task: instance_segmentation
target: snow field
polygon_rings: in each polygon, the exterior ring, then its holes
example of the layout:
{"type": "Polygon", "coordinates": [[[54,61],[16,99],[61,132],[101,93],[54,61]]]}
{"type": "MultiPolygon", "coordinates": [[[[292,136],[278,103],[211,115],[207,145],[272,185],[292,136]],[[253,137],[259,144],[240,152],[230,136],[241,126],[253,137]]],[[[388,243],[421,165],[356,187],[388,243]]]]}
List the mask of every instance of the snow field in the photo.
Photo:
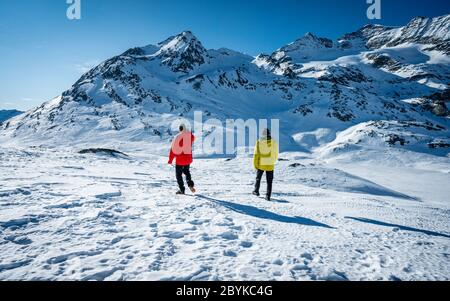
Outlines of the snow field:
{"type": "MultiPolygon", "coordinates": [[[[323,280],[449,280],[450,237],[448,201],[428,190],[428,183],[449,181],[450,175],[437,169],[417,178],[424,184],[416,188],[402,184],[410,175],[412,167],[396,167],[393,184],[379,184],[384,172],[393,173],[388,166],[382,171],[374,168],[367,172],[368,167],[378,165],[369,161],[364,163],[326,162],[311,155],[290,153],[284,154],[276,173],[274,200],[270,202],[251,196],[254,175],[249,158],[197,160],[192,167],[199,193],[195,196],[173,196],[176,189],[173,169],[166,164],[166,158],[149,156],[144,153],[132,153],[129,160],[38,149],[37,150],[1,149],[0,190],[0,279],[7,280],[323,280]]],[[[449,166],[441,162],[436,162],[441,169],[449,166]]]]}

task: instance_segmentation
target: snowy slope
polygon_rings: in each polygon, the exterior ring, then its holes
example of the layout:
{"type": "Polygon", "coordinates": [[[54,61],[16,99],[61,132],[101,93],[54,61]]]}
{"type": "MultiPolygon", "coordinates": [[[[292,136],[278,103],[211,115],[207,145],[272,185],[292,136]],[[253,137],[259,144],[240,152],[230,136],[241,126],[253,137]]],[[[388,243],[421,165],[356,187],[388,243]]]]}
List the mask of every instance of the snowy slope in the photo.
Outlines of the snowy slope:
{"type": "Polygon", "coordinates": [[[167,165],[165,157],[149,156],[147,152],[131,153],[128,159],[70,154],[66,151],[28,150],[0,148],[0,207],[0,280],[7,280],[450,280],[450,207],[448,201],[449,161],[435,156],[417,157],[395,151],[381,161],[372,153],[360,162],[351,157],[325,161],[302,153],[287,153],[278,167],[273,202],[251,196],[254,175],[250,158],[196,160],[193,166],[193,175],[199,190],[198,196],[175,197],[174,170],[167,165]],[[220,179],[216,170],[220,164],[220,179]],[[399,164],[402,157],[407,163],[399,164]]]}
{"type": "Polygon", "coordinates": [[[405,26],[396,28],[377,25],[368,25],[353,33],[345,35],[339,40],[339,44],[344,48],[357,47],[363,47],[369,49],[379,49],[385,47],[393,47],[408,43],[413,43],[425,45],[435,45],[429,48],[439,50],[449,54],[449,44],[450,36],[449,31],[450,27],[449,23],[450,15],[433,18],[416,17],[405,26]]]}

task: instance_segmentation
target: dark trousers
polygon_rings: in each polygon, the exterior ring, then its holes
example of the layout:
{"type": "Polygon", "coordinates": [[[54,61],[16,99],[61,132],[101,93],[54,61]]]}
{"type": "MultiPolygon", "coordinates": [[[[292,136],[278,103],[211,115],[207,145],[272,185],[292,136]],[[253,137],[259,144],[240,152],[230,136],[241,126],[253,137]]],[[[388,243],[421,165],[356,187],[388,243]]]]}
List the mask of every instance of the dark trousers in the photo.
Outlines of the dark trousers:
{"type": "MultiPolygon", "coordinates": [[[[266,173],[267,187],[267,191],[266,196],[270,198],[272,194],[272,189],[274,177],[274,171],[268,171],[264,173],[266,173]]],[[[263,178],[264,171],[260,170],[257,170],[257,174],[255,188],[255,192],[258,192],[259,194],[261,184],[262,176],[263,178]]]]}
{"type": "Polygon", "coordinates": [[[194,187],[194,182],[192,181],[192,177],[190,171],[190,166],[178,166],[177,164],[176,169],[176,174],[177,182],[181,192],[185,193],[185,187],[183,177],[183,173],[186,177],[186,179],[188,186],[189,187],[194,187]]]}

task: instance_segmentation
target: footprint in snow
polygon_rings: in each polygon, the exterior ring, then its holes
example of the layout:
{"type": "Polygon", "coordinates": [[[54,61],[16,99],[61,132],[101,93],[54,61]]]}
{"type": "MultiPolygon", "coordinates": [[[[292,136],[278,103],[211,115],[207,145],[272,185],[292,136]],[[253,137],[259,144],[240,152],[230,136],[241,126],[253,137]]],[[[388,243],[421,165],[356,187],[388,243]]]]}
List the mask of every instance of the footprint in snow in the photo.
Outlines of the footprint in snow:
{"type": "Polygon", "coordinates": [[[349,280],[344,272],[334,271],[333,273],[324,277],[320,277],[319,279],[325,281],[349,281],[349,280]]]}
{"type": "Polygon", "coordinates": [[[226,240],[237,240],[239,238],[238,235],[230,231],[226,231],[228,232],[225,232],[219,235],[222,238],[226,240]]]}
{"type": "Polygon", "coordinates": [[[301,256],[301,258],[303,258],[309,261],[312,261],[314,257],[313,256],[312,254],[305,252],[307,253],[303,253],[301,256]]]}
{"type": "Polygon", "coordinates": [[[243,241],[240,243],[241,247],[246,248],[251,248],[253,245],[253,243],[249,241],[243,241]]]}
{"type": "Polygon", "coordinates": [[[302,264],[297,264],[293,266],[292,265],[291,271],[309,271],[312,269],[306,265],[302,264]]]}
{"type": "Polygon", "coordinates": [[[30,259],[22,261],[21,261],[5,264],[0,264],[0,272],[16,269],[30,264],[33,261],[30,259]]]}
{"type": "Polygon", "coordinates": [[[9,236],[4,238],[6,241],[19,245],[28,245],[32,244],[33,241],[27,237],[19,237],[13,236],[9,236]]]}
{"type": "Polygon", "coordinates": [[[37,224],[41,222],[44,217],[45,216],[27,216],[22,218],[10,220],[6,222],[0,222],[0,227],[12,230],[15,230],[29,225],[30,224],[37,224]]]}
{"type": "Polygon", "coordinates": [[[226,217],[216,223],[217,226],[224,227],[233,227],[235,224],[232,218],[226,217]]]}
{"type": "Polygon", "coordinates": [[[75,201],[75,202],[64,203],[53,205],[47,206],[43,208],[48,209],[64,209],[69,210],[67,209],[72,209],[80,207],[83,207],[83,203],[82,205],[79,201],[75,201]]]}
{"type": "Polygon", "coordinates": [[[193,225],[198,226],[202,225],[206,223],[208,223],[211,221],[207,219],[201,220],[203,219],[196,219],[189,222],[189,223],[193,225]]]}
{"type": "Polygon", "coordinates": [[[188,245],[192,245],[196,243],[194,240],[184,240],[183,243],[188,245]]]}
{"type": "Polygon", "coordinates": [[[200,240],[205,242],[210,241],[213,239],[207,234],[205,232],[203,235],[202,233],[200,240]]]}
{"type": "Polygon", "coordinates": [[[114,192],[101,194],[95,196],[95,198],[103,200],[106,200],[111,199],[116,197],[120,197],[122,194],[119,190],[118,192],[114,192]]]}
{"type": "Polygon", "coordinates": [[[281,259],[277,259],[272,262],[275,266],[276,265],[280,266],[284,265],[284,263],[281,259]]]}
{"type": "Polygon", "coordinates": [[[225,250],[223,253],[224,256],[229,257],[237,257],[237,253],[233,251],[229,250],[225,250]]]}
{"type": "Polygon", "coordinates": [[[10,190],[6,190],[0,191],[0,197],[7,197],[15,195],[20,194],[27,196],[31,195],[32,193],[30,191],[20,188],[16,188],[18,189],[10,190]]]}
{"type": "Polygon", "coordinates": [[[178,231],[166,231],[161,234],[162,238],[163,237],[174,239],[180,239],[185,237],[186,235],[186,233],[178,231]]]}

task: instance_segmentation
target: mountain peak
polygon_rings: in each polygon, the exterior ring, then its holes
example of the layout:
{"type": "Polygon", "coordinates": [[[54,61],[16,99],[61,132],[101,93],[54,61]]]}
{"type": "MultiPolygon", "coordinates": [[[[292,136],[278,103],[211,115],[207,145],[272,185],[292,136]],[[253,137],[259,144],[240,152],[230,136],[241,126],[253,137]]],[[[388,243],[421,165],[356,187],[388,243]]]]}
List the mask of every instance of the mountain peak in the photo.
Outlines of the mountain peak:
{"type": "Polygon", "coordinates": [[[310,32],[307,32],[304,36],[298,39],[294,42],[288,45],[283,48],[284,51],[295,51],[302,50],[306,48],[321,48],[323,47],[328,48],[332,48],[334,43],[330,40],[326,38],[322,38],[317,36],[310,32]]]}
{"type": "Polygon", "coordinates": [[[164,41],[159,43],[158,46],[162,48],[160,49],[163,51],[180,51],[184,50],[189,47],[203,48],[204,49],[201,43],[194,34],[190,31],[184,31],[174,36],[169,37],[169,38],[164,41]]]}
{"type": "Polygon", "coordinates": [[[187,30],[182,32],[178,35],[181,36],[182,36],[192,39],[192,38],[196,39],[196,38],[192,32],[193,31],[187,30]]]}
{"type": "Polygon", "coordinates": [[[187,30],[185,31],[183,31],[173,37],[186,42],[199,41],[197,37],[191,32],[193,31],[187,30]]]}
{"type": "Polygon", "coordinates": [[[176,72],[187,72],[193,69],[195,65],[199,65],[204,64],[207,51],[191,31],[183,31],[177,35],[173,36],[158,44],[159,50],[156,55],[159,57],[164,59],[166,65],[172,67],[172,70],[176,72]]]}

